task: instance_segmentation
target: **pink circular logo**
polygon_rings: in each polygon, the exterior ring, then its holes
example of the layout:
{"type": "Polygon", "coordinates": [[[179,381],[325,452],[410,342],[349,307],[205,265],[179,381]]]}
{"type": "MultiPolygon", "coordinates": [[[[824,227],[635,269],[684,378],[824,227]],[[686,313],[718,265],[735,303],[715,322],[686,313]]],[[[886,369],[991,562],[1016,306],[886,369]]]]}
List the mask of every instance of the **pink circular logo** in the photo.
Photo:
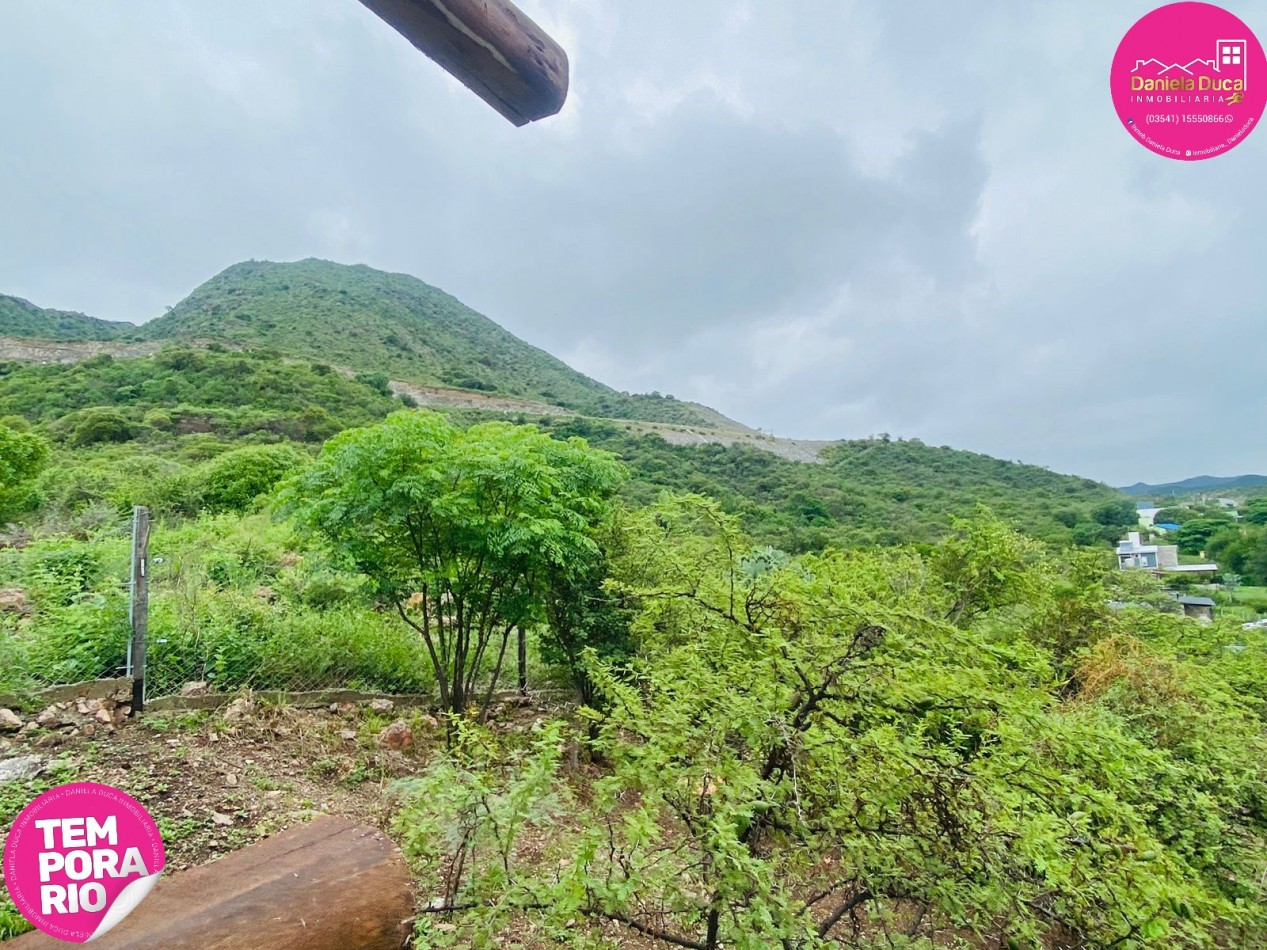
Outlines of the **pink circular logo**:
{"type": "Polygon", "coordinates": [[[102,935],[126,917],[152,889],[165,865],[165,851],[157,825],[137,801],[113,787],[82,781],[56,787],[39,796],[21,812],[10,831],[4,852],[3,867],[5,881],[16,907],[28,921],[45,934],[67,941],[81,943],[102,935]]]}
{"type": "Polygon", "coordinates": [[[1135,139],[1150,150],[1170,158],[1193,161],[1221,155],[1242,142],[1259,122],[1267,104],[1267,59],[1255,35],[1239,18],[1215,5],[1198,2],[1177,2],[1158,8],[1139,19],[1121,41],[1113,61],[1110,80],[1113,100],[1120,119],[1135,139]]]}

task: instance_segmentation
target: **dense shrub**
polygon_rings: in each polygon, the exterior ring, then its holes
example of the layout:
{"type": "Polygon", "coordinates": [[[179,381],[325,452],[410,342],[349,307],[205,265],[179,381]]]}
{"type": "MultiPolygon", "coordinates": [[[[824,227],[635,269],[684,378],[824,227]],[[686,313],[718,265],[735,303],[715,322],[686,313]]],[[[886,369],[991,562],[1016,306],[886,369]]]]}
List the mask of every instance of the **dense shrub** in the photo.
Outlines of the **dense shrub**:
{"type": "Polygon", "coordinates": [[[279,481],[297,471],[310,461],[308,456],[289,445],[283,444],[242,448],[230,451],[204,464],[193,477],[202,508],[208,511],[249,510],[259,497],[270,492],[279,481]]]}

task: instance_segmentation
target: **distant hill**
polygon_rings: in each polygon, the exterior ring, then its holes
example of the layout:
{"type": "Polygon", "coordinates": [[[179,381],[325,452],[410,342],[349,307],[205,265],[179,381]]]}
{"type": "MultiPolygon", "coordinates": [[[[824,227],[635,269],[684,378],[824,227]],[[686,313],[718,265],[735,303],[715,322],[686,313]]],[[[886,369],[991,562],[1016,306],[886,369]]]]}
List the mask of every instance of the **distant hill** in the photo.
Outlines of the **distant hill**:
{"type": "Polygon", "coordinates": [[[620,456],[634,475],[626,493],[634,503],[649,503],[664,489],[694,491],[717,499],[739,516],[752,536],[788,551],[812,550],[831,544],[846,546],[933,541],[945,535],[955,517],[970,517],[981,503],[1033,536],[1061,545],[1082,537],[1085,543],[1105,543],[1118,537],[1117,530],[1095,523],[1096,509],[1126,500],[1117,490],[1096,481],[966,451],[927,445],[917,439],[868,439],[843,441],[821,448],[818,465],[794,461],[761,449],[759,443],[674,445],[662,440],[660,432],[639,432],[609,421],[571,418],[552,419],[548,424],[559,436],[580,435],[620,456]]]}
{"type": "Polygon", "coordinates": [[[754,536],[792,551],[855,544],[934,540],[945,533],[953,517],[968,515],[982,502],[1037,536],[1061,544],[1080,537],[1103,542],[1106,528],[1095,521],[1097,509],[1123,496],[1098,482],[912,440],[871,439],[833,443],[773,439],[692,402],[616,392],[508,332],[451,296],[412,277],[317,260],[238,263],[205,283],[164,315],[139,328],[40,308],[12,297],[0,333],[27,338],[1,341],[0,384],[0,415],[19,414],[65,443],[105,436],[103,452],[130,451],[172,454],[213,452],[244,441],[283,439],[316,443],[344,427],[378,419],[405,401],[435,407],[465,420],[496,417],[538,421],[559,435],[584,435],[621,456],[632,471],[627,493],[633,501],[648,501],[664,488],[708,493],[739,514],[754,536]]]}
{"type": "MultiPolygon", "coordinates": [[[[755,538],[789,551],[815,550],[831,544],[845,546],[933,541],[947,533],[953,518],[969,516],[982,503],[1036,537],[1064,545],[1090,529],[1093,541],[1106,541],[1094,520],[1096,508],[1124,497],[1104,484],[1039,468],[910,440],[856,440],[821,446],[817,465],[785,458],[757,444],[724,444],[715,429],[712,442],[683,445],[667,441],[686,432],[704,440],[704,429],[563,414],[554,416],[442,406],[459,423],[524,415],[559,437],[579,435],[617,454],[631,470],[625,498],[636,504],[651,502],[665,489],[709,494],[739,516],[755,538]]],[[[138,466],[183,464],[245,445],[285,440],[314,446],[347,427],[373,423],[403,405],[378,378],[349,378],[321,363],[254,350],[207,349],[170,344],[161,351],[122,358],[104,352],[75,362],[0,362],[0,416],[19,415],[49,435],[67,460],[104,465],[107,470],[58,479],[49,489],[69,504],[89,503],[138,466]]]]}
{"type": "Polygon", "coordinates": [[[121,339],[137,332],[137,327],[129,323],[107,321],[87,316],[81,313],[42,308],[24,299],[0,294],[0,336],[7,336],[66,341],[107,341],[121,339]]]}
{"type": "Polygon", "coordinates": [[[529,399],[597,416],[717,426],[717,413],[671,397],[622,394],[588,377],[548,353],[521,340],[450,295],[412,276],[382,272],[363,265],[345,265],[314,259],[290,263],[254,261],[235,264],[202,285],[164,315],[145,325],[141,331],[148,339],[215,340],[309,358],[413,383],[446,386],[529,399]]]}
{"type": "Polygon", "coordinates": [[[1204,492],[1248,489],[1267,485],[1267,475],[1250,475],[1223,477],[1205,475],[1198,476],[1175,482],[1158,484],[1149,484],[1141,482],[1121,489],[1125,493],[1136,496],[1151,495],[1164,495],[1173,496],[1204,492]]]}

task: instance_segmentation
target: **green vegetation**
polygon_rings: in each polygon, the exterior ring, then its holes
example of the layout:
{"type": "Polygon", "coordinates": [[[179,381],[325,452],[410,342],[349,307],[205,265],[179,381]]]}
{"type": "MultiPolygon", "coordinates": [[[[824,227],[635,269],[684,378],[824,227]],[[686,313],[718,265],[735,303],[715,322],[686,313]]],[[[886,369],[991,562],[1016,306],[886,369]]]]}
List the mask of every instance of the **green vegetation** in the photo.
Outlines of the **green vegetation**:
{"type": "Polygon", "coordinates": [[[583,710],[590,737],[545,723],[527,748],[468,725],[453,752],[406,786],[397,830],[435,897],[418,923],[418,947],[493,947],[529,919],[538,932],[567,934],[569,947],[606,947],[602,933],[626,928],[657,944],[707,948],[950,946],[1174,947],[1259,946],[1267,935],[1267,744],[1261,702],[1267,635],[1230,654],[1222,637],[1197,638],[1196,623],[1148,608],[1111,611],[1109,598],[1147,596],[1145,578],[1121,576],[1102,558],[1061,561],[987,516],[966,524],[927,556],[908,549],[781,557],[759,549],[710,501],[685,497],[630,515],[613,581],[635,607],[636,658],[619,666],[595,663],[603,710],[583,710]],[[562,754],[567,742],[582,744],[603,767],[596,782],[567,771],[562,754]],[[548,836],[545,853],[526,858],[520,839],[548,836]]]}
{"type": "Polygon", "coordinates": [[[257,433],[303,441],[322,441],[344,428],[380,419],[397,403],[373,387],[344,377],[323,364],[282,361],[276,353],[207,351],[175,346],[151,357],[117,360],[106,354],[75,364],[34,365],[0,362],[0,415],[17,415],[48,426],[56,437],[74,446],[131,440],[155,432],[173,435],[212,433],[235,437],[257,433]]]}
{"type": "MultiPolygon", "coordinates": [[[[386,377],[363,374],[352,380],[320,363],[281,360],[269,351],[199,350],[177,345],[150,357],[123,360],[101,355],[75,365],[0,364],[0,416],[20,417],[44,432],[53,444],[55,465],[37,491],[47,512],[83,512],[99,505],[123,511],[140,502],[160,513],[194,514],[205,508],[228,510],[212,459],[220,453],[255,443],[317,443],[345,429],[380,421],[403,403],[384,394],[386,377]]],[[[673,446],[655,434],[637,434],[610,420],[543,416],[540,424],[559,439],[581,436],[617,455],[632,472],[623,494],[631,504],[649,504],[662,490],[695,491],[719,499],[759,541],[796,553],[827,546],[931,542],[944,535],[953,517],[968,515],[982,502],[1030,534],[1056,544],[1115,542],[1121,530],[1123,503],[1113,490],[1092,481],[912,440],[856,440],[826,449],[822,463],[798,463],[746,445],[673,446]]],[[[448,415],[461,424],[493,415],[455,410],[448,415]]],[[[295,459],[292,452],[248,458],[295,459]]]]}
{"type": "Polygon", "coordinates": [[[18,420],[20,428],[0,421],[0,520],[29,509],[32,503],[31,487],[37,474],[43,469],[48,453],[48,444],[39,436],[26,430],[25,424],[18,420]]]}
{"type": "MultiPolygon", "coordinates": [[[[365,577],[340,570],[329,553],[296,535],[293,528],[262,515],[246,517],[236,514],[204,517],[156,527],[151,539],[152,556],[148,690],[153,697],[177,691],[187,682],[202,681],[224,690],[245,686],[262,689],[354,688],[425,693],[435,685],[423,644],[390,616],[379,610],[365,577]]],[[[118,519],[82,541],[62,536],[40,539],[20,549],[0,549],[0,588],[21,588],[35,608],[26,616],[0,612],[0,693],[20,693],[46,683],[72,682],[120,675],[128,640],[126,579],[129,538],[126,520],[118,519]]]]}
{"type": "Polygon", "coordinates": [[[434,413],[400,412],[375,427],[347,431],[329,442],[317,463],[290,484],[283,502],[369,578],[380,596],[393,604],[401,620],[425,642],[444,707],[460,714],[476,704],[482,716],[498,683],[512,635],[540,623],[551,578],[567,578],[595,559],[599,551],[591,533],[606,515],[606,501],[616,489],[621,470],[605,453],[589,451],[583,440],[557,441],[531,428],[493,422],[461,430],[434,413]],[[489,681],[481,696],[475,690],[482,679],[489,681]]]}
{"type": "Polygon", "coordinates": [[[266,348],[401,380],[526,398],[567,407],[590,415],[707,425],[708,419],[690,405],[665,396],[621,394],[575,371],[551,355],[524,342],[449,295],[411,276],[310,259],[292,263],[254,261],[235,264],[199,287],[166,314],[145,325],[140,332],[150,339],[215,340],[252,348],[266,348]]]}
{"type": "Polygon", "coordinates": [[[821,463],[798,463],[746,445],[671,446],[658,436],[636,434],[599,419],[542,420],[559,436],[579,435],[617,455],[632,472],[625,495],[632,504],[650,504],[663,489],[694,492],[718,499],[726,510],[739,516],[744,529],[759,541],[797,554],[831,545],[851,546],[934,541],[945,534],[954,518],[969,515],[982,503],[1029,534],[1056,544],[1104,545],[1120,539],[1125,505],[1117,492],[1100,483],[945,447],[930,447],[917,440],[868,439],[842,442],[823,451],[821,463]],[[1096,520],[1108,516],[1112,525],[1096,520]]]}
{"type": "MultiPolygon", "coordinates": [[[[233,267],[144,332],[176,339],[154,356],[53,365],[0,364],[0,516],[0,691],[119,674],[127,642],[129,516],[137,503],[152,508],[148,689],[152,698],[204,681],[210,689],[348,687],[438,695],[450,748],[402,791],[396,829],[429,895],[417,922],[417,947],[500,947],[526,927],[572,948],[606,948],[630,933],[651,945],[703,948],[1176,948],[1267,947],[1267,632],[1239,625],[1267,605],[1267,503],[1246,503],[1242,523],[1197,504],[1174,511],[1184,552],[1200,547],[1230,572],[1216,623],[1190,621],[1149,573],[1117,571],[1107,545],[1136,523],[1133,504],[1104,484],[912,440],[856,439],[826,449],[817,463],[794,462],[748,445],[671,446],[638,422],[596,418],[604,413],[695,421],[687,404],[622,396],[581,376],[413,279],[313,261],[233,267]],[[471,389],[567,403],[587,413],[517,426],[480,410],[403,411],[389,379],[455,383],[471,389]],[[485,721],[514,649],[535,680],[574,686],[581,705],[542,714],[533,726],[485,721]]],[[[379,780],[385,773],[369,764],[343,781],[379,780]]],[[[0,936],[22,925],[0,904],[0,936]]]]}
{"type": "MultiPolygon", "coordinates": [[[[1244,584],[1258,586],[1267,585],[1267,526],[1251,524],[1241,527],[1226,522],[1216,526],[1204,543],[1204,549],[1207,556],[1218,563],[1223,571],[1239,575],[1244,584]]],[[[1187,530],[1189,526],[1185,525],[1183,530],[1187,530]]]]}
{"type": "Polygon", "coordinates": [[[75,341],[104,341],[120,339],[135,335],[137,328],[131,324],[106,321],[75,312],[60,311],[41,308],[23,299],[0,294],[0,335],[41,339],[75,341]]]}

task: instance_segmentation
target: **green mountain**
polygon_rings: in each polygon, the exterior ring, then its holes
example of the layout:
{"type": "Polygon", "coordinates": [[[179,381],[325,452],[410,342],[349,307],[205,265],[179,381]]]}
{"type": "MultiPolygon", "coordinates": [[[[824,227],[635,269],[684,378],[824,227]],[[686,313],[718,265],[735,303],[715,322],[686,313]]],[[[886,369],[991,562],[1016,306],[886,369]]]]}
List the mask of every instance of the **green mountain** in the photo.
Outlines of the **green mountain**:
{"type": "Polygon", "coordinates": [[[385,273],[363,265],[345,265],[314,259],[290,263],[254,261],[235,264],[202,285],[163,316],[143,326],[142,333],[149,339],[216,340],[247,347],[270,349],[413,383],[459,388],[553,404],[590,415],[703,425],[715,424],[701,407],[659,395],[641,396],[620,393],[576,371],[548,353],[525,342],[450,295],[409,275],[385,273]]]}
{"type": "Polygon", "coordinates": [[[572,418],[547,422],[559,436],[580,435],[620,456],[633,474],[627,493],[636,503],[650,503],[661,490],[692,491],[715,498],[741,517],[747,531],[764,542],[794,553],[823,547],[934,541],[947,533],[954,518],[970,517],[981,503],[1031,535],[1058,544],[1102,544],[1117,540],[1122,528],[1104,522],[1108,507],[1118,508],[1122,520],[1133,519],[1133,504],[1116,490],[1096,481],[962,450],[927,445],[917,439],[848,439],[823,448],[816,463],[795,461],[747,444],[670,445],[654,433],[641,434],[603,420],[572,418]]]}
{"type": "Polygon", "coordinates": [[[1174,496],[1204,492],[1253,489],[1267,485],[1267,476],[1249,474],[1238,476],[1198,476],[1172,483],[1150,484],[1141,482],[1120,489],[1125,493],[1136,496],[1147,495],[1159,495],[1174,496]]]}
{"type": "MultiPolygon", "coordinates": [[[[837,545],[931,541],[945,534],[952,520],[983,503],[1036,536],[1056,542],[1104,543],[1117,538],[1117,521],[1105,510],[1126,500],[1115,490],[1094,481],[910,440],[872,439],[829,444],[774,441],[694,403],[616,392],[514,336],[451,296],[412,277],[316,260],[291,263],[247,262],[227,268],[161,317],[139,328],[48,310],[8,297],[0,332],[68,341],[105,341],[82,347],[86,358],[75,364],[0,362],[0,416],[21,416],[73,455],[201,460],[246,442],[288,441],[315,444],[346,427],[368,424],[416,398],[436,401],[460,422],[497,416],[537,422],[559,436],[582,435],[622,457],[632,474],[626,493],[636,503],[651,501],[662,489],[707,493],[741,516],[748,531],[765,542],[793,552],[837,545]],[[158,353],[114,345],[112,338],[163,346],[158,353]],[[389,379],[415,384],[412,394],[393,399],[389,379]],[[455,387],[462,391],[436,394],[423,386],[455,387]],[[555,405],[576,413],[558,415],[555,405]]],[[[91,479],[62,479],[83,501],[113,490],[114,477],[93,463],[91,479]]]]}
{"type": "Polygon", "coordinates": [[[24,299],[0,294],[0,336],[7,336],[66,341],[106,341],[119,339],[135,333],[137,329],[133,324],[102,320],[79,313],[42,308],[24,299]]]}
{"type": "MultiPolygon", "coordinates": [[[[794,461],[750,444],[671,445],[655,427],[627,421],[578,416],[526,416],[559,438],[579,435],[619,456],[631,472],[625,495],[634,504],[650,503],[664,490],[696,492],[714,497],[743,520],[746,529],[761,541],[794,553],[823,547],[933,541],[945,535],[954,517],[968,517],[982,503],[1035,536],[1057,543],[1105,543],[1116,538],[1120,529],[1097,522],[1099,510],[1126,498],[1102,483],[913,440],[858,439],[827,446],[816,463],[794,461]]],[[[171,485],[156,476],[144,485],[145,502],[161,513],[181,494],[182,464],[197,463],[247,444],[286,441],[314,446],[345,428],[370,424],[403,407],[378,377],[349,378],[322,364],[257,350],[233,351],[215,343],[205,349],[172,344],[155,354],[123,359],[101,354],[77,363],[0,363],[0,418],[18,416],[47,435],[61,453],[51,501],[81,506],[139,491],[136,472],[162,468],[171,485]]],[[[443,407],[460,424],[498,416],[492,411],[443,407]]]]}

